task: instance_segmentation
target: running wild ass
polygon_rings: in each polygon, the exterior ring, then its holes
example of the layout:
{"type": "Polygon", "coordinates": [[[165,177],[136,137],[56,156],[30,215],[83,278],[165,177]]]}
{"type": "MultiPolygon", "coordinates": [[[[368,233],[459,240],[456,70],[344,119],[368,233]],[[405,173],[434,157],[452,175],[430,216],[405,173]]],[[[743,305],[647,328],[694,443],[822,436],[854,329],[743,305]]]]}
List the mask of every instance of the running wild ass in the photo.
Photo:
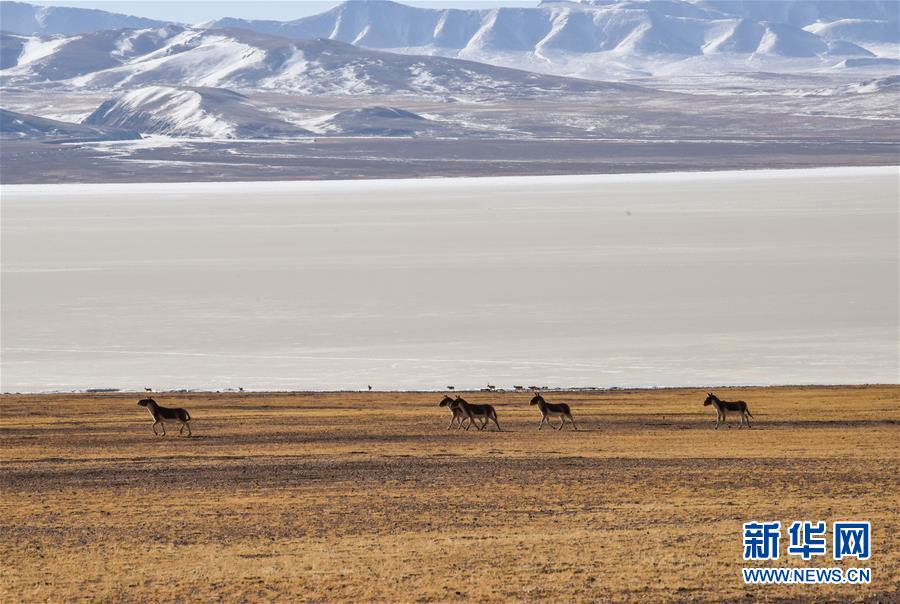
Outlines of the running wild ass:
{"type": "Polygon", "coordinates": [[[743,426],[745,421],[749,430],[751,427],[749,418],[753,417],[749,410],[746,402],[742,401],[722,401],[717,396],[712,393],[708,393],[708,395],[704,402],[704,406],[714,405],[717,415],[715,429],[719,428],[720,424],[724,423],[728,414],[739,414],[741,417],[739,429],[743,426]]]}
{"type": "Polygon", "coordinates": [[[502,431],[499,425],[496,412],[493,406],[488,404],[470,404],[458,395],[453,402],[457,404],[462,413],[469,419],[469,423],[466,427],[466,432],[475,422],[475,417],[482,421],[478,429],[484,430],[489,421],[493,421],[496,426],[498,431],[502,431]]]}
{"type": "Polygon", "coordinates": [[[191,418],[187,410],[182,408],[170,408],[159,406],[153,398],[141,399],[137,404],[147,408],[154,421],[152,427],[155,435],[159,435],[155,426],[160,425],[162,429],[162,436],[166,436],[165,422],[178,422],[182,425],[178,433],[181,434],[186,426],[188,430],[188,438],[192,435],[190,424],[191,418]]]}
{"type": "Polygon", "coordinates": [[[564,426],[567,418],[571,423],[574,429],[577,430],[577,426],[572,416],[569,405],[564,403],[555,404],[549,403],[543,398],[541,394],[536,393],[529,404],[533,405],[537,405],[542,415],[541,421],[539,425],[539,430],[541,430],[545,421],[548,425],[557,430],[561,430],[564,426]],[[558,417],[561,422],[558,427],[554,426],[550,421],[549,417],[558,417]]]}
{"type": "Polygon", "coordinates": [[[462,411],[458,403],[450,397],[445,395],[438,405],[441,407],[448,407],[452,414],[451,421],[447,428],[449,431],[454,425],[454,423],[458,422],[457,429],[461,428],[464,422],[468,418],[462,411]]]}

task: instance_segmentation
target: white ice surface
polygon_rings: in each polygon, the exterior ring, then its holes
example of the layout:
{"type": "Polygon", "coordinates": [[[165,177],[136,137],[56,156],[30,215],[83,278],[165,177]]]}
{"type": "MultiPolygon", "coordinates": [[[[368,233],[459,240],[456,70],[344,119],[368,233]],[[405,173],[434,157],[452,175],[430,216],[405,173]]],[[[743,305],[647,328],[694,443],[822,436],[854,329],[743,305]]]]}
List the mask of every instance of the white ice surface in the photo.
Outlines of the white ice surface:
{"type": "Polygon", "coordinates": [[[689,174],[334,182],[2,186],[2,391],[37,391],[108,387],[293,389],[474,387],[520,383],[565,386],[604,386],[898,382],[900,173],[896,167],[689,174]]]}

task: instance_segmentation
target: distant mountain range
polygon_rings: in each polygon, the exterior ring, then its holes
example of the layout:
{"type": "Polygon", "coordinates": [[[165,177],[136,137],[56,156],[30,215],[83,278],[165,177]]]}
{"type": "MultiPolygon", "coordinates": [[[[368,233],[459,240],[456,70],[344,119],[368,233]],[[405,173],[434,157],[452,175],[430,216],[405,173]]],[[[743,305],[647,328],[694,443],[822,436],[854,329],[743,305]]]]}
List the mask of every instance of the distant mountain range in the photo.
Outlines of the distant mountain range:
{"type": "Polygon", "coordinates": [[[316,135],[407,137],[422,135],[460,134],[460,128],[448,126],[396,107],[376,106],[345,110],[307,121],[308,129],[285,120],[277,113],[258,106],[245,96],[225,89],[209,88],[149,86],[134,89],[104,103],[81,123],[80,128],[91,127],[102,133],[138,132],[188,138],[253,139],[310,137],[316,135]]]}
{"type": "Polygon", "coordinates": [[[213,28],[236,27],[299,39],[323,37],[367,47],[388,49],[425,48],[466,53],[474,51],[534,52],[555,51],[582,53],[617,51],[624,54],[641,52],[698,55],[726,52],[763,54],[790,57],[809,57],[824,54],[869,54],[858,42],[898,43],[897,27],[898,3],[893,1],[866,1],[740,2],[705,0],[638,1],[544,2],[534,8],[507,7],[475,10],[417,8],[385,0],[352,0],[321,14],[289,22],[223,18],[206,25],[213,28]],[[823,36],[802,28],[811,26],[823,36]]]}
{"type": "MultiPolygon", "coordinates": [[[[320,14],[288,22],[226,18],[203,24],[206,29],[242,29],[295,40],[329,39],[371,49],[459,58],[553,74],[601,79],[647,75],[678,66],[701,72],[739,70],[762,71],[830,68],[849,58],[900,58],[900,2],[887,0],[586,0],[579,2],[545,1],[534,7],[505,7],[490,9],[425,9],[383,0],[351,0],[320,14]]],[[[25,36],[69,35],[124,28],[143,29],[166,28],[172,24],[140,18],[82,9],[36,7],[22,3],[2,1],[0,7],[4,31],[25,36]]]]}
{"type": "MultiPolygon", "coordinates": [[[[779,70],[802,72],[803,77],[838,73],[842,76],[808,89],[820,96],[896,94],[896,77],[899,66],[898,1],[585,0],[581,2],[545,2],[531,8],[425,10],[384,0],[351,0],[321,14],[289,22],[224,19],[194,27],[92,10],[33,6],[19,2],[0,1],[0,84],[30,100],[48,94],[96,101],[75,103],[79,110],[59,114],[53,104],[28,101],[7,105],[19,111],[3,113],[3,137],[94,140],[132,138],[138,133],[201,138],[285,138],[323,136],[487,136],[496,126],[474,125],[463,115],[447,120],[397,99],[469,105],[565,98],[598,107],[596,115],[572,128],[593,128],[591,119],[601,120],[605,100],[628,103],[681,103],[673,94],[621,82],[629,77],[747,71],[769,82],[778,82],[779,70]],[[49,117],[88,116],[81,124],[69,124],[26,114],[34,106],[49,117]],[[342,102],[303,108],[302,97],[342,97],[342,102]]],[[[505,123],[499,129],[514,132],[515,128],[505,123]]]]}
{"type": "Polygon", "coordinates": [[[463,58],[501,65],[512,65],[536,71],[601,79],[648,75],[685,65],[693,71],[768,70],[774,71],[831,67],[847,57],[896,57],[900,46],[899,3],[893,0],[814,1],[624,0],[596,0],[581,3],[549,1],[532,8],[510,7],[474,10],[417,8],[384,0],[354,0],[317,15],[289,22],[231,19],[217,20],[205,26],[242,28],[297,39],[323,37],[369,48],[463,58]]]}
{"type": "Polygon", "coordinates": [[[2,135],[20,138],[77,137],[93,140],[128,138],[138,132],[188,138],[242,139],[291,138],[324,135],[355,136],[438,136],[483,135],[485,131],[469,132],[465,125],[437,122],[398,107],[365,106],[336,111],[305,120],[290,119],[274,108],[251,99],[239,91],[261,94],[276,93],[356,97],[395,95],[444,101],[500,101],[562,95],[601,99],[613,95],[653,96],[661,93],[635,86],[545,75],[451,58],[397,54],[361,48],[328,39],[294,40],[241,29],[218,30],[166,25],[156,28],[105,30],[68,36],[38,37],[0,32],[5,68],[0,74],[4,86],[49,91],[53,94],[110,92],[110,97],[79,124],[54,123],[22,112],[7,120],[2,135]]]}
{"type": "Polygon", "coordinates": [[[108,30],[67,37],[39,38],[0,33],[5,59],[18,53],[15,64],[0,72],[3,82],[19,85],[52,82],[71,88],[111,90],[147,86],[225,87],[239,89],[281,90],[307,94],[411,94],[443,98],[519,98],[556,93],[574,94],[640,92],[638,87],[538,74],[450,58],[395,54],[356,47],[342,42],[323,39],[293,40],[246,30],[193,29],[170,25],[146,30],[108,30]]]}

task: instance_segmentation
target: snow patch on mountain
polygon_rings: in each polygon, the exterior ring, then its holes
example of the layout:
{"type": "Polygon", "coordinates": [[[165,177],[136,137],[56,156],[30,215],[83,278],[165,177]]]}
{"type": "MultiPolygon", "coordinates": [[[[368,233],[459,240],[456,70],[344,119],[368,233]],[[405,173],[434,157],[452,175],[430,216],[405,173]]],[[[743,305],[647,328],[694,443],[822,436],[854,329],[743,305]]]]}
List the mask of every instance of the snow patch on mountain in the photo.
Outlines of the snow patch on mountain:
{"type": "Polygon", "coordinates": [[[223,139],[232,138],[264,138],[298,136],[309,134],[306,130],[282,120],[276,115],[255,106],[244,96],[229,90],[206,88],[179,88],[163,86],[148,86],[130,91],[104,103],[93,113],[84,120],[83,124],[130,129],[146,133],[185,137],[199,137],[223,139]]]}
{"type": "Polygon", "coordinates": [[[263,50],[222,35],[199,36],[192,30],[187,30],[169,40],[164,47],[114,68],[86,75],[72,80],[74,85],[94,87],[110,85],[120,87],[153,83],[160,79],[177,82],[188,80],[195,86],[219,86],[231,84],[235,76],[261,63],[266,56],[263,50]]]}
{"type": "Polygon", "coordinates": [[[18,58],[18,65],[23,65],[31,63],[52,54],[62,45],[70,41],[65,38],[42,39],[37,37],[29,37],[23,48],[21,53],[18,58]]]}
{"type": "Polygon", "coordinates": [[[182,136],[201,136],[219,138],[234,138],[235,132],[234,126],[204,109],[202,103],[202,97],[198,92],[159,86],[152,86],[135,90],[125,94],[115,100],[106,102],[85,120],[84,124],[95,124],[112,125],[121,127],[138,126],[142,131],[163,134],[176,134],[182,136]]]}
{"type": "Polygon", "coordinates": [[[139,30],[107,30],[86,34],[44,37],[32,36],[23,38],[6,32],[0,33],[0,41],[4,50],[4,68],[0,73],[4,81],[58,81],[118,66],[136,57],[150,53],[165,45],[168,40],[184,29],[176,26],[139,30]],[[5,54],[7,45],[15,44],[19,40],[25,40],[15,61],[8,61],[5,54]]]}
{"type": "Polygon", "coordinates": [[[16,75],[28,72],[30,64],[34,63],[54,54],[60,47],[70,42],[71,38],[60,37],[56,38],[44,39],[34,36],[29,36],[24,38],[19,54],[14,64],[2,71],[3,75],[16,75]]]}

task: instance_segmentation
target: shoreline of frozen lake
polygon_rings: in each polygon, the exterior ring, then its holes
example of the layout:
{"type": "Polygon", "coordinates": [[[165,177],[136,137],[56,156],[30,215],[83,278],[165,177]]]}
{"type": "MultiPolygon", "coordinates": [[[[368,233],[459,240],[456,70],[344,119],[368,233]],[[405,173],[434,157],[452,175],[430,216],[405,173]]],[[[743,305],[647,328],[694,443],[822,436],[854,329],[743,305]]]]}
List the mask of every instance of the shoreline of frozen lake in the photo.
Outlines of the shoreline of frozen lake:
{"type": "Polygon", "coordinates": [[[2,390],[24,392],[102,388],[297,390],[361,389],[429,389],[524,385],[622,387],[728,385],[897,383],[900,367],[898,167],[614,175],[339,181],[2,186],[2,390]]]}
{"type": "Polygon", "coordinates": [[[374,188],[396,189],[401,188],[465,188],[472,185],[499,187],[519,186],[534,183],[546,185],[665,182],[756,179],[763,178],[775,179],[780,178],[852,176],[857,177],[882,175],[893,172],[900,176],[900,166],[849,166],[845,167],[830,167],[771,169],[647,172],[567,175],[509,176],[479,176],[372,179],[224,181],[218,182],[142,182],[80,183],[0,184],[0,189],[19,195],[33,195],[58,194],[63,191],[78,194],[129,192],[136,187],[152,187],[155,193],[171,194],[185,192],[199,193],[234,192],[264,192],[269,193],[303,191],[313,192],[326,191],[368,191],[374,188]]]}

